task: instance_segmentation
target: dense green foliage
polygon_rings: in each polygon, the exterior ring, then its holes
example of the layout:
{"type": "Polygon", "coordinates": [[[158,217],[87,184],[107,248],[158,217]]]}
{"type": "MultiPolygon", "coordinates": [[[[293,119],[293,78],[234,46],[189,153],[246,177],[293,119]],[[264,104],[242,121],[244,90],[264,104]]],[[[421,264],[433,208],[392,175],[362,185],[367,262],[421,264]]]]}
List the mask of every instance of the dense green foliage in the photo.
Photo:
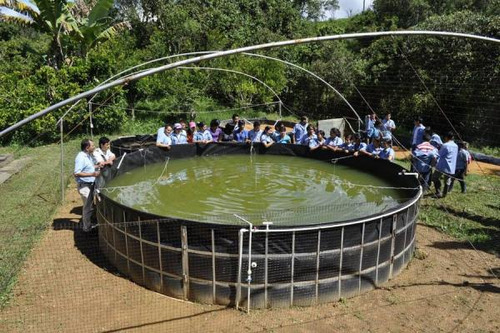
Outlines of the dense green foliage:
{"type": "MultiPolygon", "coordinates": [[[[500,38],[499,0],[440,0],[375,0],[373,9],[349,18],[324,20],[324,14],[337,7],[337,1],[312,0],[294,1],[274,0],[270,1],[256,0],[239,1],[217,0],[193,1],[118,0],[103,22],[128,22],[130,29],[101,43],[97,43],[97,37],[103,28],[90,24],[96,19],[80,8],[91,7],[97,1],[81,1],[90,6],[73,8],[72,12],[80,25],[80,38],[61,38],[62,48],[70,57],[59,66],[50,66],[52,36],[46,32],[32,28],[21,27],[10,22],[0,22],[0,127],[4,128],[52,104],[96,86],[114,74],[145,61],[185,52],[219,50],[288,39],[356,32],[407,29],[456,31],[500,38]]],[[[361,116],[372,108],[381,114],[391,111],[398,124],[411,129],[413,116],[422,115],[426,123],[443,132],[451,128],[445,117],[445,113],[461,136],[480,145],[498,145],[500,140],[497,110],[500,76],[500,49],[498,44],[456,38],[406,37],[340,41],[310,44],[267,50],[261,53],[291,62],[315,73],[340,91],[361,116]]],[[[219,71],[176,69],[131,83],[95,96],[92,104],[94,133],[120,131],[125,119],[133,116],[137,119],[147,121],[190,116],[194,111],[202,113],[278,101],[273,93],[262,84],[243,75],[219,71]]],[[[243,72],[256,77],[271,87],[285,104],[283,111],[286,115],[304,113],[315,119],[343,116],[354,117],[352,112],[337,94],[317,79],[303,71],[274,61],[241,55],[197,63],[201,67],[222,68],[243,72]]],[[[1,140],[5,142],[53,142],[59,137],[56,121],[69,108],[65,107],[33,122],[1,140]]],[[[82,101],[65,116],[65,132],[82,133],[89,131],[88,101],[82,101]]],[[[260,111],[278,112],[275,106],[261,106],[260,111]]],[[[146,68],[183,58],[173,58],[140,68],[146,68]]],[[[102,0],[97,2],[110,4],[110,0],[102,0]]]]}

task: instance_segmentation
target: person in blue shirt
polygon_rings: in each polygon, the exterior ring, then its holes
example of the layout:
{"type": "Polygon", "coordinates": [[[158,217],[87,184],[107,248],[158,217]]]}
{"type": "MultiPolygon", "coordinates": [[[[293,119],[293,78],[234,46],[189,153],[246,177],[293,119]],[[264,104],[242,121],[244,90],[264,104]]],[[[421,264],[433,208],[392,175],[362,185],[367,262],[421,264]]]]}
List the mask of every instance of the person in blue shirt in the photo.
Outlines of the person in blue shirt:
{"type": "Polygon", "coordinates": [[[157,138],[158,138],[164,134],[167,126],[169,126],[169,122],[167,121],[165,121],[164,126],[160,127],[157,131],[157,138]]]}
{"type": "Polygon", "coordinates": [[[182,126],[180,123],[176,123],[175,125],[174,123],[174,131],[171,136],[172,145],[185,144],[187,144],[187,136],[184,134],[182,126]]]}
{"type": "Polygon", "coordinates": [[[431,184],[432,169],[436,164],[438,156],[438,150],[433,146],[429,142],[431,138],[430,133],[425,133],[423,137],[423,142],[416,147],[412,154],[412,170],[413,170],[419,173],[419,181],[423,188],[424,192],[428,190],[431,184]]]}
{"type": "Polygon", "coordinates": [[[233,140],[237,142],[242,143],[246,142],[248,137],[248,132],[245,128],[245,121],[243,120],[239,120],[233,133],[233,140]]]}
{"type": "Polygon", "coordinates": [[[95,148],[93,141],[85,138],[81,143],[81,150],[77,155],[75,159],[74,176],[77,183],[77,189],[83,202],[82,213],[82,217],[81,221],[82,225],[82,229],[84,232],[88,232],[93,229],[92,222],[94,210],[93,199],[94,184],[96,179],[100,174],[99,169],[105,165],[102,163],[97,163],[93,155],[95,148]]]}
{"type": "Polygon", "coordinates": [[[367,144],[361,141],[361,136],[359,133],[355,133],[353,136],[353,142],[354,142],[350,149],[345,151],[346,153],[351,152],[355,153],[354,154],[354,156],[358,156],[360,151],[362,150],[366,150],[367,146],[367,144]]]}
{"type": "Polygon", "coordinates": [[[382,139],[382,148],[376,158],[384,159],[386,160],[393,161],[395,157],[395,153],[391,145],[391,140],[389,139],[382,139]]]}
{"type": "Polygon", "coordinates": [[[371,137],[372,137],[376,119],[377,119],[376,113],[373,110],[370,114],[365,117],[365,133],[366,137],[363,139],[367,139],[364,141],[369,141],[371,137]]]}
{"type": "Polygon", "coordinates": [[[302,116],[300,122],[295,125],[292,131],[292,139],[293,143],[298,144],[302,144],[303,140],[307,136],[308,118],[307,116],[302,116]]]}
{"type": "Polygon", "coordinates": [[[331,150],[335,151],[342,150],[341,145],[342,147],[343,141],[340,136],[341,136],[340,130],[337,128],[331,128],[330,132],[330,136],[326,141],[324,147],[331,150]]]}
{"type": "Polygon", "coordinates": [[[213,140],[212,136],[205,123],[201,122],[200,121],[197,125],[199,130],[194,134],[194,142],[197,143],[202,143],[204,144],[212,142],[213,140]]]}
{"type": "Polygon", "coordinates": [[[461,193],[466,193],[466,188],[465,177],[467,174],[468,169],[468,165],[471,159],[470,154],[467,149],[467,143],[462,141],[456,143],[458,145],[459,151],[457,156],[456,169],[454,177],[451,181],[449,192],[453,189],[454,182],[456,178],[460,184],[461,188],[461,193]]]}
{"type": "Polygon", "coordinates": [[[382,147],[380,145],[380,139],[378,138],[373,138],[373,142],[372,143],[367,145],[366,148],[361,148],[358,153],[368,156],[376,158],[380,153],[382,149],[382,147]]]}
{"type": "Polygon", "coordinates": [[[416,147],[416,146],[423,142],[423,137],[425,130],[425,126],[423,125],[423,121],[421,117],[416,117],[414,121],[414,126],[415,124],[412,134],[411,144],[412,152],[416,147]]]}
{"type": "Polygon", "coordinates": [[[354,146],[353,137],[351,134],[346,134],[344,138],[343,144],[340,146],[341,150],[343,150],[347,152],[353,149],[351,148],[354,146]]]}
{"type": "Polygon", "coordinates": [[[270,126],[266,126],[264,130],[263,130],[261,134],[260,141],[266,148],[269,148],[274,142],[271,136],[270,129],[271,131],[271,127],[270,126]]]}
{"type": "Polygon", "coordinates": [[[249,143],[252,142],[260,142],[260,137],[261,139],[262,132],[260,129],[260,123],[259,121],[255,121],[253,124],[253,129],[248,132],[247,142],[249,143]]]}
{"type": "Polygon", "coordinates": [[[429,134],[431,136],[430,143],[432,145],[437,149],[439,150],[443,144],[441,137],[430,128],[432,127],[426,127],[425,132],[429,134]]]}
{"type": "Polygon", "coordinates": [[[391,135],[392,137],[392,133],[395,131],[396,127],[395,123],[391,118],[391,113],[387,113],[383,120],[382,119],[383,131],[388,131],[391,135]]]}
{"type": "Polygon", "coordinates": [[[308,125],[307,128],[307,134],[303,139],[301,144],[304,145],[308,146],[311,150],[315,150],[321,146],[318,140],[318,138],[315,132],[315,129],[313,125],[308,125]]]}
{"type": "Polygon", "coordinates": [[[172,135],[172,128],[170,125],[166,125],[163,132],[157,136],[156,146],[162,148],[170,149],[170,147],[172,144],[171,133],[172,135]]]}
{"type": "Polygon", "coordinates": [[[449,132],[444,136],[445,142],[441,147],[438,153],[438,159],[435,172],[432,178],[436,191],[436,197],[440,198],[444,198],[447,194],[449,190],[451,183],[451,178],[455,173],[456,169],[456,165],[458,153],[458,147],[453,140],[454,136],[453,132],[449,132]],[[443,192],[441,192],[441,180],[444,176],[444,181],[443,192]]]}
{"type": "Polygon", "coordinates": [[[276,142],[282,144],[289,144],[291,143],[291,139],[289,135],[286,132],[286,127],[284,126],[283,125],[280,129],[279,136],[276,142]]]}

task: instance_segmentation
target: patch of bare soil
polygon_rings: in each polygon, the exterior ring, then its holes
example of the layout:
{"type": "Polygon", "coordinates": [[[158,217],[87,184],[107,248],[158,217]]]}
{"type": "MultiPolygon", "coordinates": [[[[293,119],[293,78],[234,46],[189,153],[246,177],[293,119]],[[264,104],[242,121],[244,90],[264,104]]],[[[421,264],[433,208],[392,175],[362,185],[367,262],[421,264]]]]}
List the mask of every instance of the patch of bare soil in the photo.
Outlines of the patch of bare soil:
{"type": "Polygon", "coordinates": [[[33,251],[20,275],[11,304],[0,313],[0,332],[182,332],[254,332],[271,330],[277,332],[367,332],[500,332],[500,280],[493,275],[500,275],[500,259],[493,255],[472,250],[468,245],[454,240],[432,229],[419,225],[417,235],[418,248],[416,257],[400,275],[378,289],[348,300],[307,308],[256,310],[248,314],[231,308],[197,304],[172,299],[144,288],[119,275],[103,258],[98,248],[97,237],[83,234],[76,227],[79,217],[80,198],[72,188],[66,205],[60,209],[50,228],[33,251]]]}

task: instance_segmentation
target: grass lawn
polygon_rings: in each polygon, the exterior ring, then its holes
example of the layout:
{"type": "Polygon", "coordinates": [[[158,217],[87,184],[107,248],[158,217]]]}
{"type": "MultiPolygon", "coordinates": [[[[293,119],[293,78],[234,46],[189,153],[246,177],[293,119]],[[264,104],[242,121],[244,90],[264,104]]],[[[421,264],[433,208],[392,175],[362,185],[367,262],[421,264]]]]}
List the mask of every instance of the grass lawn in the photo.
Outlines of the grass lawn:
{"type": "MultiPolygon", "coordinates": [[[[491,175],[469,174],[466,178],[467,190],[465,194],[460,193],[460,183],[455,182],[453,190],[448,196],[442,199],[435,199],[432,190],[421,199],[421,208],[419,218],[421,223],[435,228],[457,239],[456,246],[471,247],[470,242],[477,248],[500,256],[500,197],[497,193],[500,189],[500,177],[491,175]]],[[[409,169],[409,162],[398,160],[395,162],[409,169]]]]}
{"type": "MultiPolygon", "coordinates": [[[[16,158],[29,157],[30,161],[22,170],[0,186],[1,207],[0,212],[0,308],[7,304],[18,273],[31,250],[43,234],[51,225],[53,215],[60,202],[60,149],[58,145],[48,145],[35,148],[0,147],[0,153],[14,153],[16,158]]],[[[420,217],[421,222],[456,238],[458,242],[445,244],[441,246],[458,247],[470,247],[469,241],[481,250],[500,254],[500,198],[497,191],[500,187],[500,177],[477,175],[467,176],[468,194],[460,194],[458,183],[452,193],[444,199],[435,199],[427,196],[422,199],[420,217]]],[[[72,181],[71,175],[75,156],[79,149],[80,139],[74,139],[65,144],[65,182],[72,181]]],[[[405,160],[396,162],[408,166],[405,160]]]]}
{"type": "MultiPolygon", "coordinates": [[[[60,177],[60,145],[48,145],[35,148],[20,147],[12,146],[0,148],[0,154],[10,153],[14,154],[15,158],[28,157],[30,162],[18,173],[14,175],[0,186],[1,207],[0,212],[0,308],[7,304],[12,287],[15,283],[17,274],[29,253],[45,230],[51,225],[53,215],[61,200],[60,177]]],[[[65,178],[67,182],[72,172],[75,154],[79,149],[79,140],[73,140],[65,144],[65,178]]]]}

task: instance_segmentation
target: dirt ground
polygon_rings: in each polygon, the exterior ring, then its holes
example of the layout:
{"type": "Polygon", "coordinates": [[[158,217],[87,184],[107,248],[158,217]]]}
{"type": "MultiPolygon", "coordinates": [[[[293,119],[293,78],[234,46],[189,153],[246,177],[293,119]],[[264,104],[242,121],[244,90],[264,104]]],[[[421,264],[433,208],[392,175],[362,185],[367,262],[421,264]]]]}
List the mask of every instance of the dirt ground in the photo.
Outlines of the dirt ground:
{"type": "Polygon", "coordinates": [[[473,250],[467,243],[458,242],[421,224],[417,229],[417,256],[400,275],[378,289],[347,300],[308,308],[256,310],[248,314],[231,308],[190,303],[173,299],[146,289],[119,275],[103,258],[97,246],[97,237],[83,234],[76,228],[80,212],[80,200],[74,188],[68,190],[67,204],[60,208],[50,228],[33,251],[22,270],[10,305],[0,313],[0,332],[7,332],[195,332],[256,332],[263,331],[286,332],[472,332],[500,332],[500,281],[496,276],[500,276],[500,258],[490,254],[473,250]]]}

